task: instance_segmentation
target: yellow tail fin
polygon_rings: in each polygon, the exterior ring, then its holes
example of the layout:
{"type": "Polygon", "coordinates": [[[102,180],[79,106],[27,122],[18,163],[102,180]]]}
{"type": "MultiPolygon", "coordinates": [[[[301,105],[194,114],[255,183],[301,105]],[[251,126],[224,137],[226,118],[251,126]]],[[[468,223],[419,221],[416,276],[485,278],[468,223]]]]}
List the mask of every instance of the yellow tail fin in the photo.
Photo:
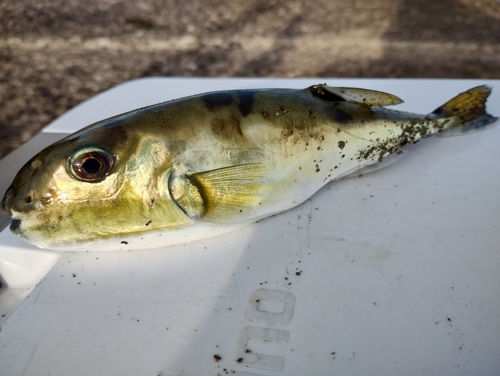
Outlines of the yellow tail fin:
{"type": "Polygon", "coordinates": [[[478,86],[458,95],[438,108],[427,116],[435,119],[459,117],[458,121],[438,135],[445,136],[460,135],[481,129],[498,120],[498,118],[492,116],[486,112],[486,101],[491,93],[491,88],[487,86],[478,86]]]}

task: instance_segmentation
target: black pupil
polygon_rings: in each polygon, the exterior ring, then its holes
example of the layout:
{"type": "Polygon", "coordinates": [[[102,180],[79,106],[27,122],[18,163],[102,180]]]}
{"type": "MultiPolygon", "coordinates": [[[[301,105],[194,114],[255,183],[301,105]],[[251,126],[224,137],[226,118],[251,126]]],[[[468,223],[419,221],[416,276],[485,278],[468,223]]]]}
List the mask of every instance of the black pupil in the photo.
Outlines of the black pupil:
{"type": "Polygon", "coordinates": [[[82,165],[82,169],[86,172],[90,174],[95,174],[100,171],[100,170],[102,166],[101,162],[94,158],[88,158],[82,165]]]}
{"type": "Polygon", "coordinates": [[[81,181],[94,183],[103,180],[107,176],[111,169],[113,164],[112,156],[107,152],[102,150],[96,150],[86,151],[85,149],[82,151],[69,161],[71,164],[69,172],[73,175],[73,177],[81,181]]]}

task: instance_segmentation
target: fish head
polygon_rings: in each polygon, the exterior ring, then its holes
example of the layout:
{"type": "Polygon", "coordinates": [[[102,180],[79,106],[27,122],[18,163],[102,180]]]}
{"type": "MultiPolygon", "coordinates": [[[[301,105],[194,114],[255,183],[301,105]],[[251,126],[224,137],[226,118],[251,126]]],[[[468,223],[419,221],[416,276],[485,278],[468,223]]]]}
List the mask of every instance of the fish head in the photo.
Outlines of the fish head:
{"type": "Polygon", "coordinates": [[[168,179],[172,169],[170,154],[164,145],[157,138],[138,135],[115,120],[86,128],[46,148],[24,165],[15,178],[2,201],[2,211],[12,217],[11,232],[42,248],[58,248],[68,245],[97,242],[111,238],[138,234],[157,228],[182,226],[192,221],[169,196],[168,179]]]}

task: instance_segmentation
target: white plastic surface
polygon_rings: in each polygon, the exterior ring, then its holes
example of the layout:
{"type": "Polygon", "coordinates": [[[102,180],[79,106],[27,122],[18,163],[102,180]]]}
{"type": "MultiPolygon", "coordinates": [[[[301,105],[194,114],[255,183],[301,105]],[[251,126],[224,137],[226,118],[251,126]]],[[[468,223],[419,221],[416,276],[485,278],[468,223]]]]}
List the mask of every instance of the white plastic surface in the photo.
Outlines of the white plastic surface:
{"type": "MultiPolygon", "coordinates": [[[[0,316],[5,312],[1,298],[16,286],[34,289],[0,328],[0,375],[8,375],[338,375],[496,375],[500,366],[500,124],[484,131],[461,137],[435,138],[419,142],[399,162],[371,174],[330,184],[297,208],[226,235],[201,242],[155,250],[112,252],[40,252],[14,238],[6,229],[0,236],[0,272],[5,284],[0,290],[0,316]],[[32,254],[42,260],[33,263],[32,254]]],[[[51,132],[74,131],[87,124],[133,108],[204,91],[239,88],[274,87],[303,87],[325,81],[334,86],[357,86],[390,92],[406,100],[398,109],[426,114],[458,93],[483,83],[494,87],[488,106],[489,113],[500,116],[500,80],[472,80],[204,79],[178,79],[160,78],[134,81],[119,86],[88,101],[59,118],[46,129],[51,132]]]]}

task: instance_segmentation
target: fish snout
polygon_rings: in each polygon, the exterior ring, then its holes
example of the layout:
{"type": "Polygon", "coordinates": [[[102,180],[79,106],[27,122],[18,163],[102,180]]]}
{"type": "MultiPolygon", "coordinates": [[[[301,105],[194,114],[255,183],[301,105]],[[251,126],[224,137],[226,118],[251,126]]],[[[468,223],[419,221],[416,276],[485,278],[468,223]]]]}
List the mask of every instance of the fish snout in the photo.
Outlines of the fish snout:
{"type": "Polygon", "coordinates": [[[7,190],[4,196],[1,203],[1,209],[3,213],[12,218],[11,222],[10,227],[11,232],[19,236],[23,236],[22,224],[22,220],[23,216],[19,220],[19,214],[23,212],[27,212],[35,208],[33,201],[30,196],[24,197],[24,200],[20,200],[14,189],[12,187],[7,190]]]}
{"type": "Polygon", "coordinates": [[[12,217],[12,212],[10,208],[11,206],[11,202],[13,198],[13,193],[11,188],[9,188],[5,194],[2,200],[1,204],[1,208],[2,212],[8,216],[12,217]]]}
{"type": "Polygon", "coordinates": [[[7,215],[12,217],[14,212],[28,212],[36,208],[35,204],[37,200],[34,198],[34,190],[31,182],[40,180],[36,174],[42,164],[38,159],[35,159],[27,163],[17,174],[4,196],[1,203],[1,210],[7,215]]]}
{"type": "Polygon", "coordinates": [[[4,196],[1,203],[1,209],[3,213],[12,218],[10,229],[12,233],[18,236],[26,237],[23,233],[23,225],[22,220],[24,217],[21,212],[27,212],[35,208],[33,201],[30,196],[24,197],[24,200],[20,200],[14,189],[13,190],[11,186],[7,191],[4,196]]]}
{"type": "Polygon", "coordinates": [[[2,212],[9,216],[13,217],[13,212],[29,212],[37,208],[37,202],[40,207],[41,200],[34,197],[32,193],[28,193],[22,192],[24,190],[19,190],[15,191],[11,186],[6,192],[1,205],[2,212]]]}

